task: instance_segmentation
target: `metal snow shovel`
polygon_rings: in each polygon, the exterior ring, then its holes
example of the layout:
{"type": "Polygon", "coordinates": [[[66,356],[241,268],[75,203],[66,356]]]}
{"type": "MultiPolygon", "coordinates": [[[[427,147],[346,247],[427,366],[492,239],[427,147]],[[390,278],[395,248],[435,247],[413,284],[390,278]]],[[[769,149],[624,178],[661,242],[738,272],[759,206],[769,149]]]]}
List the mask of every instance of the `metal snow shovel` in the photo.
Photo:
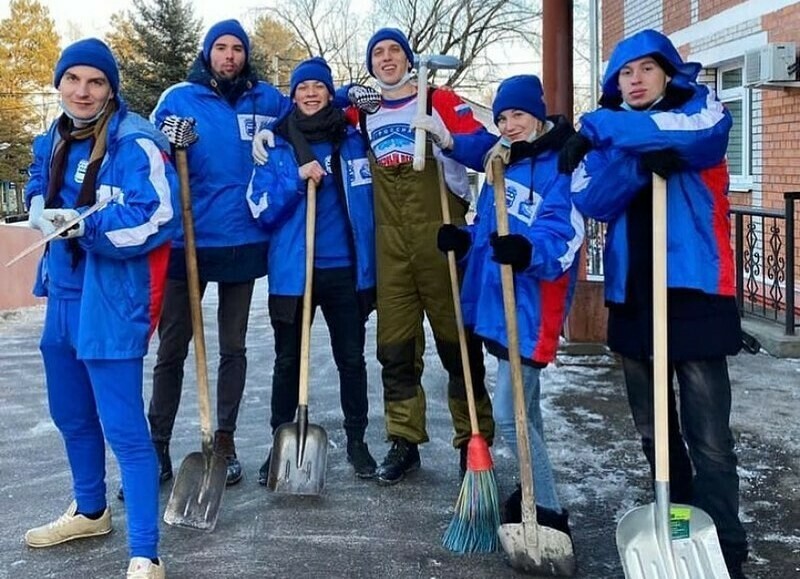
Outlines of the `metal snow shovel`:
{"type": "Polygon", "coordinates": [[[617,525],[616,541],[626,579],[729,579],[728,574],[713,521],[709,515],[697,507],[670,503],[667,398],[668,393],[667,306],[667,199],[665,179],[653,173],[653,295],[654,363],[655,477],[655,503],[635,508],[626,513],[617,525]]]}
{"type": "MultiPolygon", "coordinates": [[[[510,265],[502,264],[500,267],[504,309],[508,340],[508,353],[513,387],[517,445],[522,495],[522,522],[502,524],[498,530],[500,542],[513,568],[533,574],[561,576],[572,576],[575,572],[576,564],[572,543],[568,535],[554,529],[537,525],[535,497],[527,417],[522,381],[522,371],[520,358],[513,273],[510,265]]],[[[507,235],[509,231],[506,203],[506,194],[503,161],[495,158],[492,163],[493,182],[498,236],[507,235]]]]}
{"type": "Polygon", "coordinates": [[[316,210],[316,187],[313,181],[309,179],[307,189],[305,285],[303,299],[299,383],[297,422],[282,424],[275,432],[268,476],[267,486],[271,491],[299,495],[321,495],[324,486],[326,470],[328,437],[326,432],[321,426],[308,423],[308,386],[313,272],[316,210]]]}
{"type": "MultiPolygon", "coordinates": [[[[445,55],[417,55],[415,62],[417,70],[417,115],[427,114],[428,83],[427,77],[429,69],[433,70],[446,69],[455,69],[461,64],[459,59],[453,56],[445,55]]],[[[413,162],[412,166],[415,171],[423,171],[425,166],[426,130],[419,128],[415,130],[415,145],[413,162]]]]}
{"type": "Polygon", "coordinates": [[[198,269],[186,154],[186,149],[177,142],[175,156],[180,182],[187,276],[196,363],[202,451],[191,453],[185,457],[177,474],[164,515],[166,524],[208,531],[212,531],[215,527],[226,482],[227,468],[225,459],[213,453],[209,391],[198,269]]]}

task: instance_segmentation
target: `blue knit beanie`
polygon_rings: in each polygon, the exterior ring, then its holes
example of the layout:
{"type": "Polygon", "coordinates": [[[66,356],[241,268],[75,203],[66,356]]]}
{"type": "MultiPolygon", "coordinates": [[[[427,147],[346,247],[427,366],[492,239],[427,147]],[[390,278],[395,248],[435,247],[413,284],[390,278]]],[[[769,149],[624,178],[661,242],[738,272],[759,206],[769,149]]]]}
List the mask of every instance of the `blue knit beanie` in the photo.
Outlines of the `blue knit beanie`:
{"type": "Polygon", "coordinates": [[[248,36],[239,21],[235,19],[229,19],[214,24],[208,31],[203,42],[203,55],[206,63],[210,63],[210,54],[215,41],[222,36],[227,35],[232,35],[239,39],[242,43],[244,48],[246,61],[249,57],[250,45],[248,36]]]}
{"type": "Polygon", "coordinates": [[[64,49],[56,65],[54,76],[54,87],[58,87],[65,72],[71,67],[82,65],[93,67],[102,71],[106,77],[115,96],[119,94],[119,73],[117,63],[109,47],[103,42],[96,38],[87,38],[75,42],[64,49]]]}
{"type": "Polygon", "coordinates": [[[492,108],[495,124],[502,112],[511,109],[521,110],[529,113],[543,122],[546,118],[546,109],[543,97],[543,90],[541,82],[536,75],[518,75],[507,78],[499,86],[492,108]]]}
{"type": "Polygon", "coordinates": [[[392,40],[398,43],[403,50],[408,60],[409,68],[413,67],[414,63],[414,54],[404,33],[396,28],[382,28],[373,34],[368,43],[366,57],[366,66],[370,75],[374,76],[372,65],[372,52],[376,44],[384,40],[392,40]]]}
{"type": "Polygon", "coordinates": [[[290,97],[293,97],[297,86],[304,81],[315,80],[323,83],[328,90],[329,94],[333,97],[335,93],[331,69],[324,58],[318,56],[306,60],[297,65],[292,71],[290,79],[290,97]]]}

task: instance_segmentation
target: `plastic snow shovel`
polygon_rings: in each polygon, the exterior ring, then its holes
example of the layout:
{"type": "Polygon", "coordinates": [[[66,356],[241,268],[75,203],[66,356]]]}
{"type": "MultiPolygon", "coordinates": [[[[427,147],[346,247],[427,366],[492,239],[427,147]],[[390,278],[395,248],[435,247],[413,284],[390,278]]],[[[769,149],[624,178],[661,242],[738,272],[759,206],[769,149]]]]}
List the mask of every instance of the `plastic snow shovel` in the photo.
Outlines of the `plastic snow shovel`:
{"type": "Polygon", "coordinates": [[[321,426],[308,423],[308,391],[311,313],[316,211],[316,187],[313,181],[309,179],[307,193],[305,286],[303,298],[298,407],[296,422],[283,424],[275,432],[268,476],[267,486],[271,491],[299,495],[321,495],[324,486],[326,470],[328,437],[326,432],[321,426]]]}
{"type": "MultiPolygon", "coordinates": [[[[567,534],[548,527],[539,526],[536,517],[535,496],[527,417],[522,381],[522,371],[520,358],[513,273],[510,265],[500,264],[504,309],[508,341],[508,352],[513,390],[518,457],[520,468],[522,522],[502,524],[498,530],[499,539],[512,567],[525,572],[540,575],[573,576],[576,566],[572,542],[567,534]]],[[[492,163],[494,194],[498,236],[507,235],[509,231],[506,203],[506,194],[503,161],[496,158],[492,163]]]]}
{"type": "Polygon", "coordinates": [[[185,148],[176,147],[175,157],[180,180],[187,276],[196,363],[201,434],[201,451],[191,453],[185,457],[177,474],[164,515],[164,520],[167,524],[209,531],[215,527],[226,482],[227,466],[224,458],[214,454],[211,427],[209,390],[198,269],[186,154],[185,148]]]}
{"type": "Polygon", "coordinates": [[[669,474],[667,398],[668,394],[667,307],[667,211],[666,183],[663,178],[653,173],[653,290],[655,463],[655,503],[635,508],[626,513],[617,525],[616,541],[626,579],[729,579],[728,574],[713,521],[709,515],[697,507],[670,503],[669,474]]]}

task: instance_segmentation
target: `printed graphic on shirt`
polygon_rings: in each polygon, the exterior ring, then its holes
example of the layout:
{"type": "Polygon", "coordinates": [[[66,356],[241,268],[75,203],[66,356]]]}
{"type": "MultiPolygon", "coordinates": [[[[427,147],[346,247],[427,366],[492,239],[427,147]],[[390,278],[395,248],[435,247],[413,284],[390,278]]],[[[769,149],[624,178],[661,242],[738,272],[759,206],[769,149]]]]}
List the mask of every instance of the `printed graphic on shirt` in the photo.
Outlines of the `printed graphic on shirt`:
{"type": "Polygon", "coordinates": [[[239,128],[240,139],[245,140],[251,140],[257,131],[265,128],[269,128],[276,119],[276,117],[257,114],[238,114],[237,117],[239,128]]]}
{"type": "Polygon", "coordinates": [[[348,179],[351,185],[355,187],[362,185],[369,184],[372,182],[371,173],[369,167],[369,163],[367,158],[359,158],[348,161],[347,165],[348,171],[348,179]]]}
{"type": "Polygon", "coordinates": [[[506,179],[506,202],[508,209],[508,214],[518,219],[529,226],[533,223],[538,209],[542,201],[542,197],[537,193],[529,188],[517,182],[506,179]]]}
{"type": "Polygon", "coordinates": [[[75,183],[82,184],[84,181],[85,176],[88,166],[88,160],[83,159],[78,162],[74,176],[75,183]]]}
{"type": "Polygon", "coordinates": [[[407,123],[385,125],[371,132],[370,141],[378,164],[382,166],[394,166],[403,163],[407,163],[413,161],[414,147],[414,139],[415,133],[407,123]]]}

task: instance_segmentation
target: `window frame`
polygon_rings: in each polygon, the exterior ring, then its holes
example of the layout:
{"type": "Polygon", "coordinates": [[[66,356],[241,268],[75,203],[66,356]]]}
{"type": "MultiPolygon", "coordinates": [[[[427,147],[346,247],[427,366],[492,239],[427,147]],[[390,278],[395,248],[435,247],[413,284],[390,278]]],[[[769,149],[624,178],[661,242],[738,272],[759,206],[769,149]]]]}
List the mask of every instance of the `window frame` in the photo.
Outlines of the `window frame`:
{"type": "Polygon", "coordinates": [[[741,84],[735,87],[723,89],[723,74],[740,68],[744,79],[744,62],[742,58],[716,66],[716,88],[717,96],[723,104],[740,100],[742,108],[741,114],[742,154],[741,164],[742,168],[742,174],[730,174],[730,190],[750,192],[753,187],[753,146],[752,99],[752,91],[741,84]]]}

